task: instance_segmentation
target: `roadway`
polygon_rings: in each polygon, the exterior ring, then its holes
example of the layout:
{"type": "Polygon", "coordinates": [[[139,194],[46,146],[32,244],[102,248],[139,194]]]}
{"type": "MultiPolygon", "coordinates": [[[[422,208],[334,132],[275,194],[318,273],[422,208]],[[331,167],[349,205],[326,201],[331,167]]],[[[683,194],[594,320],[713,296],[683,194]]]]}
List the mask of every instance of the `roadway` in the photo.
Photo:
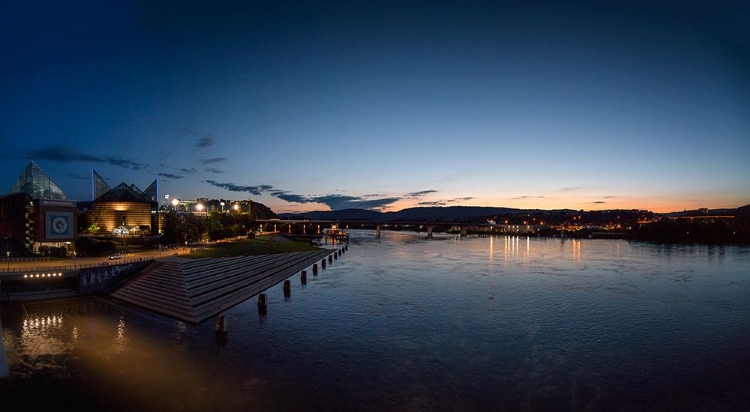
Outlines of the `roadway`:
{"type": "Polygon", "coordinates": [[[13,273],[21,271],[27,271],[38,268],[67,268],[72,269],[99,266],[104,263],[109,264],[118,264],[133,260],[166,258],[172,256],[189,254],[192,248],[179,247],[176,249],[170,249],[165,251],[159,250],[147,250],[134,253],[121,253],[123,259],[115,260],[111,260],[107,257],[91,257],[61,258],[54,258],[47,260],[9,260],[4,259],[0,260],[0,277],[4,273],[13,273]]]}

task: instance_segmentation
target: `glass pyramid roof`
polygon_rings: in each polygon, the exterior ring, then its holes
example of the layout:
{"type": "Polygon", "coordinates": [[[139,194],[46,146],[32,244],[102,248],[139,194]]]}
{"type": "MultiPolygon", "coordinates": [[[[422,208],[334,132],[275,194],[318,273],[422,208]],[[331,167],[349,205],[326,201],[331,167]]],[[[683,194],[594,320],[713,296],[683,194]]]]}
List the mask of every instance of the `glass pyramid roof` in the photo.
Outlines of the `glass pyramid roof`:
{"type": "Polygon", "coordinates": [[[112,189],[97,172],[92,169],[92,183],[93,197],[94,201],[124,201],[147,202],[155,202],[157,198],[157,179],[144,191],[141,190],[133,184],[129,185],[123,182],[112,189]]]}
{"type": "Polygon", "coordinates": [[[36,199],[43,199],[66,200],[68,195],[56,184],[51,179],[35,162],[31,161],[13,185],[7,194],[25,193],[36,199]]]}

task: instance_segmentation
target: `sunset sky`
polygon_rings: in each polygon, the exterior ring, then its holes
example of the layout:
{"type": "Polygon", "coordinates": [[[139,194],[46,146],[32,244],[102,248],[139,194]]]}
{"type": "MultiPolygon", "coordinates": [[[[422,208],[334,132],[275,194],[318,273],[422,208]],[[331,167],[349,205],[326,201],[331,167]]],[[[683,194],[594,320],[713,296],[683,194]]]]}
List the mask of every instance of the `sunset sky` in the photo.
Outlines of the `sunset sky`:
{"type": "Polygon", "coordinates": [[[263,202],[276,213],[353,208],[393,211],[416,206],[454,205],[552,209],[647,209],[657,212],[750,205],[750,2],[539,2],[401,1],[367,2],[201,1],[61,1],[11,0],[0,3],[0,194],[7,192],[31,160],[41,167],[73,200],[91,200],[92,168],[113,187],[122,182],[144,189],[157,179],[160,199],[202,197],[263,202]]]}

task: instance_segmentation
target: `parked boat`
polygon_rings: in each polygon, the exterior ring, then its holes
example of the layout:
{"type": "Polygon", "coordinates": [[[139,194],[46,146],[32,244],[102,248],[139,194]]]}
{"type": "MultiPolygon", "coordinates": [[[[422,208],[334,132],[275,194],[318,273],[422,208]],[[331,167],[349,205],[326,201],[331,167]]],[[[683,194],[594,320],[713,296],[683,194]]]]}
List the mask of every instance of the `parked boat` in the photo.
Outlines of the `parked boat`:
{"type": "Polygon", "coordinates": [[[338,227],[338,225],[333,225],[325,231],[326,235],[327,236],[335,239],[344,240],[348,240],[349,236],[349,233],[344,229],[338,227]]]}

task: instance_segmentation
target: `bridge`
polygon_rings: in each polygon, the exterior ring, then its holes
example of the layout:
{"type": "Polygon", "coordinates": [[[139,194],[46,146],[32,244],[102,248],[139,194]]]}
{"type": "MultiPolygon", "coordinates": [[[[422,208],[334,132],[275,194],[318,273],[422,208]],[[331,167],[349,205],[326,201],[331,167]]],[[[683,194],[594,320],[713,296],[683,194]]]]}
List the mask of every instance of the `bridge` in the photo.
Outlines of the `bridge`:
{"type": "Polygon", "coordinates": [[[260,219],[256,221],[261,225],[260,230],[266,232],[276,232],[280,233],[284,231],[289,234],[300,232],[304,235],[324,236],[323,228],[336,226],[347,229],[356,228],[376,230],[376,238],[380,237],[381,229],[391,227],[398,229],[419,228],[426,228],[427,236],[430,239],[435,228],[449,228],[450,232],[464,236],[469,232],[475,233],[502,234],[537,233],[542,225],[497,224],[489,221],[482,223],[452,222],[420,221],[398,221],[380,222],[365,220],[336,220],[314,219],[260,219]]]}

